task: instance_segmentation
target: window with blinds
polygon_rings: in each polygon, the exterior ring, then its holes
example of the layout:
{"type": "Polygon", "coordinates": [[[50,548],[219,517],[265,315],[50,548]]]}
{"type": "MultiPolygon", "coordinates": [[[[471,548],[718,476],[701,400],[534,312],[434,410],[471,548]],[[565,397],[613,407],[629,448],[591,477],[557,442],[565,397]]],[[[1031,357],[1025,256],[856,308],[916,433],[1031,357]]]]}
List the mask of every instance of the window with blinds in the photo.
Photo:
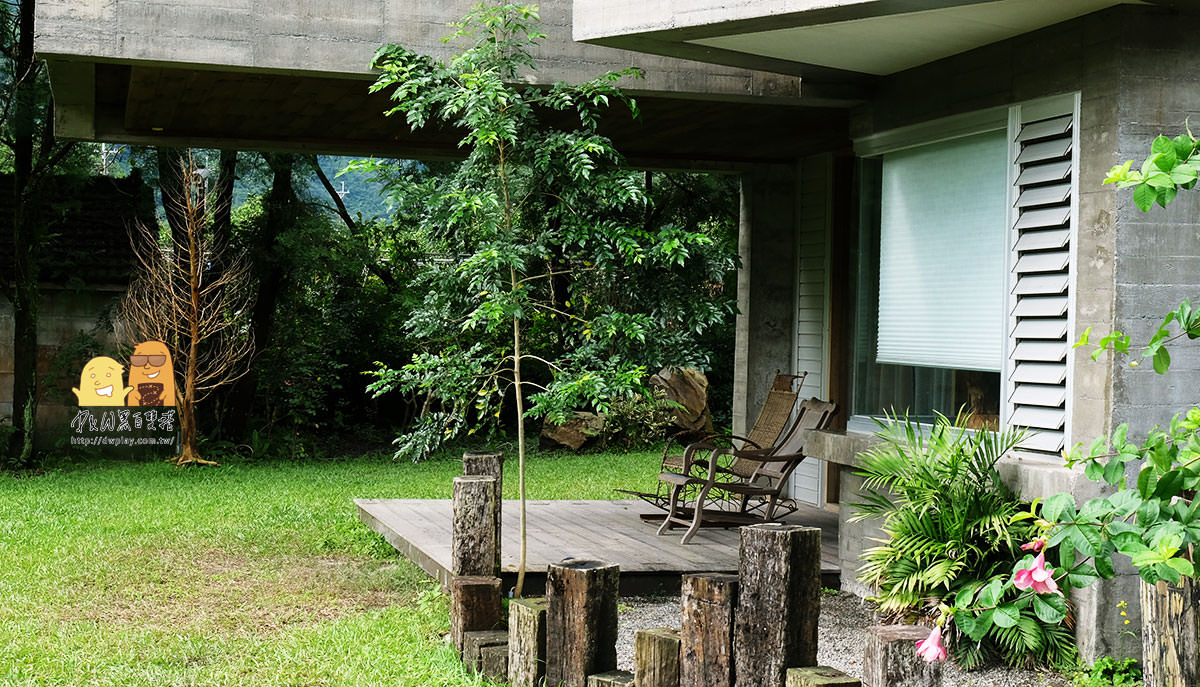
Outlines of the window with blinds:
{"type": "Polygon", "coordinates": [[[1007,365],[1008,423],[1032,430],[1020,448],[1035,452],[1059,453],[1065,445],[1067,416],[1069,342],[1068,338],[1071,295],[1072,184],[1076,161],[1074,138],[1074,106],[1062,114],[1047,116],[1046,108],[1016,108],[1012,125],[1013,141],[1014,206],[1011,213],[1010,313],[1008,331],[1009,360],[1007,365]]]}

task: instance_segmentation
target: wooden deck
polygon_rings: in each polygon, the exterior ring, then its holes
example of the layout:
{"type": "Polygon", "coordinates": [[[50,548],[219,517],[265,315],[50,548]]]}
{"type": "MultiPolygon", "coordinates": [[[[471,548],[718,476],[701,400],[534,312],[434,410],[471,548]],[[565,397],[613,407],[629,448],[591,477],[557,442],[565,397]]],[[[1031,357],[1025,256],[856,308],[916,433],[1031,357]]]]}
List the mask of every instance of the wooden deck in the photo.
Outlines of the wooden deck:
{"type": "MultiPolygon", "coordinates": [[[[658,511],[638,500],[619,501],[527,501],[528,536],[526,594],[538,594],[543,587],[546,565],[570,557],[599,559],[617,563],[621,568],[622,594],[678,591],[682,572],[737,572],[739,536],[737,529],[705,528],[687,546],[679,544],[683,528],[661,537],[656,535],[657,526],[643,522],[638,514],[658,511]]],[[[386,499],[355,499],[360,519],[426,572],[446,585],[449,579],[452,509],[450,500],[386,499]]],[[[837,563],[837,513],[807,506],[786,518],[785,522],[822,527],[822,569],[825,586],[839,587],[839,569],[837,563]]],[[[502,574],[506,590],[515,583],[519,546],[519,502],[503,502],[502,574]]]]}

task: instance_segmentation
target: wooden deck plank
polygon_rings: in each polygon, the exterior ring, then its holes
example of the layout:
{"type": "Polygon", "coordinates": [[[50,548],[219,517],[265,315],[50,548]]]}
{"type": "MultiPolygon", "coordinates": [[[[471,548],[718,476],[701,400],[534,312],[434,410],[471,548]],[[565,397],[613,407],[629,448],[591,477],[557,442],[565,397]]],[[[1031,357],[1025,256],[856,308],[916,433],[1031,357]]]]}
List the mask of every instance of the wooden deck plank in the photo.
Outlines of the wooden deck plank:
{"type": "MultiPolygon", "coordinates": [[[[527,501],[528,530],[527,569],[534,577],[543,575],[547,565],[569,556],[603,559],[618,564],[623,573],[676,584],[681,573],[708,571],[736,571],[740,535],[736,529],[704,529],[686,546],[679,543],[683,528],[660,537],[656,535],[657,525],[643,522],[638,515],[656,510],[640,500],[619,501],[527,501]]],[[[402,554],[444,584],[448,581],[452,504],[450,500],[386,499],[355,499],[362,522],[381,535],[402,554]]],[[[837,514],[823,509],[803,508],[784,521],[822,527],[822,569],[827,581],[836,579],[838,571],[837,546],[837,514]]],[[[517,569],[519,549],[519,501],[503,502],[502,570],[511,576],[517,569]]]]}

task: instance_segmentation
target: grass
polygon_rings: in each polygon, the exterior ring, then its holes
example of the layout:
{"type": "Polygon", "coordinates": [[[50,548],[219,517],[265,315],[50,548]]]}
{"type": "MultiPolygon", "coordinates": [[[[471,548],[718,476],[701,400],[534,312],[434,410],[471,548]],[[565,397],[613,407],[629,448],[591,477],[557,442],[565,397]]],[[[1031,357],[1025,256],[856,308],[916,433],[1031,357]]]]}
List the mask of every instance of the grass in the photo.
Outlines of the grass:
{"type": "MultiPolygon", "coordinates": [[[[463,672],[441,636],[448,628],[446,599],[428,578],[357,521],[353,497],[448,498],[461,463],[447,459],[409,465],[375,455],[349,460],[302,463],[240,462],[212,468],[182,470],[160,463],[106,462],[67,468],[32,477],[0,476],[0,685],[232,685],[488,685],[463,672]]],[[[658,455],[649,454],[534,455],[528,465],[529,498],[614,498],[613,487],[649,486],[658,467],[658,455]]],[[[516,498],[515,459],[506,468],[505,497],[516,498]]]]}

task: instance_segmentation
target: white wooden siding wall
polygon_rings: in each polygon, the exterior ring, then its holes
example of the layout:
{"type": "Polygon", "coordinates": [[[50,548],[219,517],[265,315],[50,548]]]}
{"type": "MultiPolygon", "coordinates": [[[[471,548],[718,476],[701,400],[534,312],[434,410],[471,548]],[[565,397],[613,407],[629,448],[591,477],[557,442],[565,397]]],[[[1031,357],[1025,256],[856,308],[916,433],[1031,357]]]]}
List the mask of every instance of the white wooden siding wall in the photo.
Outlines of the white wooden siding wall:
{"type": "MultiPolygon", "coordinates": [[[[817,397],[828,399],[827,381],[825,376],[828,340],[828,250],[829,236],[831,156],[805,158],[800,164],[798,203],[797,271],[795,298],[795,330],[796,342],[795,371],[807,371],[808,375],[800,392],[800,398],[817,397]]],[[[790,487],[792,497],[804,503],[820,506],[825,504],[824,461],[806,458],[792,475],[790,487]]]]}
{"type": "Polygon", "coordinates": [[[1075,129],[1075,96],[1014,107],[1010,124],[1013,183],[1010,240],[1010,277],[1006,415],[1009,424],[1026,427],[1034,432],[1020,447],[1032,452],[1056,454],[1066,445],[1070,350],[1068,336],[1073,297],[1072,271],[1073,201],[1078,156],[1075,129]]]}

